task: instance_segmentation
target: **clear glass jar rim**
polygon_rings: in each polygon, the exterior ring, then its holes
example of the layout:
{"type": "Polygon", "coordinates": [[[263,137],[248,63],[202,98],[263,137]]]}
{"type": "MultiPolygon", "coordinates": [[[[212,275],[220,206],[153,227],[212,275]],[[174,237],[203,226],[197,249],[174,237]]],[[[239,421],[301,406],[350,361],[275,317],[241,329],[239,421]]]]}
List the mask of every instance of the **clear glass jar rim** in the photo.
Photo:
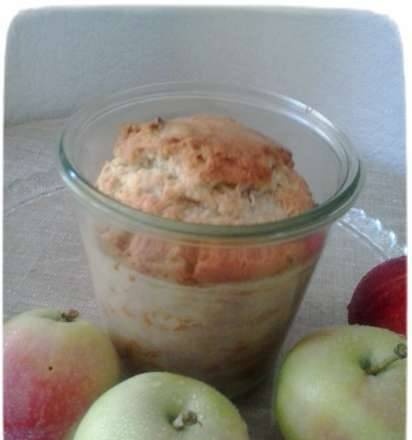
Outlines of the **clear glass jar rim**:
{"type": "Polygon", "coordinates": [[[353,204],[361,188],[363,180],[363,170],[360,159],[345,134],[319,112],[297,100],[280,94],[224,83],[186,82],[166,82],[147,85],[125,90],[94,101],[83,107],[67,120],[59,142],[59,162],[62,178],[73,193],[91,208],[111,217],[116,221],[126,223],[129,229],[160,231],[184,238],[196,236],[206,240],[216,238],[229,240],[236,239],[283,239],[308,233],[331,223],[345,213],[353,204]],[[179,97],[186,96],[223,99],[255,106],[286,115],[308,126],[328,140],[329,144],[339,149],[345,159],[347,170],[344,180],[339,188],[332,197],[312,209],[294,217],[272,222],[249,225],[217,225],[188,223],[149,214],[123,204],[107,196],[99,191],[83,176],[70,159],[70,146],[75,144],[77,134],[92,121],[111,111],[130,104],[154,98],[179,97]]]}

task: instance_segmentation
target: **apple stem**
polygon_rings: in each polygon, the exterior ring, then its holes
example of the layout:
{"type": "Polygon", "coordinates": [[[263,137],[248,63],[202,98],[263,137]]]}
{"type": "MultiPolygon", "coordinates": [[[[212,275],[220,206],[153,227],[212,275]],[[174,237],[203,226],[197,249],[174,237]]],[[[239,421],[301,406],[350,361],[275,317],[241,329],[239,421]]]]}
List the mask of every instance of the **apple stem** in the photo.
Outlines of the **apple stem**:
{"type": "Polygon", "coordinates": [[[175,419],[172,424],[175,429],[178,430],[182,430],[188,426],[190,426],[199,423],[200,425],[200,421],[199,421],[196,413],[190,410],[186,410],[182,412],[175,418],[175,419]]]}
{"type": "Polygon", "coordinates": [[[61,313],[60,317],[61,321],[68,322],[68,323],[72,322],[79,316],[79,312],[77,310],[71,309],[67,312],[65,312],[61,313]]]}
{"type": "Polygon", "coordinates": [[[406,344],[402,343],[400,343],[395,347],[394,351],[394,355],[384,361],[380,364],[374,367],[370,366],[366,371],[368,374],[376,376],[377,375],[388,367],[395,362],[401,359],[405,359],[407,356],[407,348],[406,344]]]}

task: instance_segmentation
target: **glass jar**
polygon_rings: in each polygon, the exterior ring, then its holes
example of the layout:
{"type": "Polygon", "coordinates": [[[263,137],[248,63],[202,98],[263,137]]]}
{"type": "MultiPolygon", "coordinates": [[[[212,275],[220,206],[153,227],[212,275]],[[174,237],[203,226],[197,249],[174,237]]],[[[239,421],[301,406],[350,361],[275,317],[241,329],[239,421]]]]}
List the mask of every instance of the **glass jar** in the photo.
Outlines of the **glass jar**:
{"type": "Polygon", "coordinates": [[[250,389],[269,373],[320,256],[330,225],[351,207],[361,187],[362,173],[359,159],[345,136],[320,114],[304,104],[284,96],[220,84],[190,83],[163,83],[128,90],[98,101],[79,111],[68,121],[61,139],[59,154],[62,176],[75,197],[81,233],[89,263],[97,302],[104,322],[120,354],[124,356],[133,371],[164,370],[181,373],[206,381],[232,397],[250,389]],[[168,118],[196,113],[209,113],[229,116],[278,142],[292,152],[297,171],[308,183],[316,203],[315,208],[295,217],[270,223],[242,226],[194,224],[180,222],[151,215],[126,206],[97,191],[95,182],[104,162],[111,159],[113,145],[120,126],[126,122],[145,121],[157,117],[168,118]]]}

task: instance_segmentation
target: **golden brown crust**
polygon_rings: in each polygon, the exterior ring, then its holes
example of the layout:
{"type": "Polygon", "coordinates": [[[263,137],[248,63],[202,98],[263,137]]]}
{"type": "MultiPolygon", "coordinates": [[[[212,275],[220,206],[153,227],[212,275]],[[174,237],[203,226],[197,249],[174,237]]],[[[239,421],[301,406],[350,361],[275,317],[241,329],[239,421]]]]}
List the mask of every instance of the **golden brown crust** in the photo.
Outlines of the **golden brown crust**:
{"type": "Polygon", "coordinates": [[[140,124],[131,124],[124,126],[115,145],[113,160],[105,164],[97,181],[98,190],[132,207],[160,216],[192,223],[227,224],[255,224],[290,217],[313,207],[313,200],[305,181],[295,172],[291,153],[271,140],[229,118],[206,115],[197,115],[189,117],[172,119],[167,122],[161,119],[140,124]]]}
{"type": "Polygon", "coordinates": [[[284,165],[293,166],[290,153],[272,141],[229,118],[204,115],[178,118],[167,121],[160,119],[138,125],[134,124],[126,125],[123,129],[115,147],[115,153],[131,165],[139,163],[141,156],[159,155],[162,159],[168,159],[173,156],[177,158],[187,174],[194,180],[198,180],[204,183],[221,183],[237,185],[241,184],[257,187],[270,183],[272,171],[276,166],[284,165]]]}
{"type": "Polygon", "coordinates": [[[325,233],[317,233],[310,236],[285,243],[244,247],[238,246],[227,247],[219,246],[183,245],[175,243],[153,236],[125,233],[121,233],[108,229],[100,234],[101,242],[104,247],[104,251],[119,258],[126,265],[136,271],[145,275],[189,285],[208,285],[218,283],[249,281],[272,276],[287,269],[317,258],[324,243],[325,233]]]}
{"type": "MultiPolygon", "coordinates": [[[[123,127],[115,145],[113,160],[104,165],[97,182],[98,188],[108,195],[132,207],[160,216],[195,223],[220,224],[253,224],[272,221],[290,217],[312,208],[314,204],[306,183],[295,171],[291,153],[264,136],[228,118],[206,115],[197,115],[167,120],[160,119],[140,124],[129,124],[123,127]]],[[[276,274],[295,264],[300,263],[313,254],[309,249],[307,239],[292,243],[255,247],[209,247],[182,245],[151,236],[123,233],[107,230],[101,236],[107,252],[118,257],[130,267],[141,273],[186,284],[204,284],[252,280],[276,274]]]]}

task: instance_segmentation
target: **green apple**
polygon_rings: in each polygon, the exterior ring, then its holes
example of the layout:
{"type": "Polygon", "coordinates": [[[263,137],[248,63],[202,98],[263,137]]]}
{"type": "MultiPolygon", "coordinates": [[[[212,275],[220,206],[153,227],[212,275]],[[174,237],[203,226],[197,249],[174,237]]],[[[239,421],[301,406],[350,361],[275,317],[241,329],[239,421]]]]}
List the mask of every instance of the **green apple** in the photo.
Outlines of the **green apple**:
{"type": "Polygon", "coordinates": [[[323,329],[304,338],[289,352],[280,369],[273,398],[275,417],[282,433],[287,440],[405,440],[406,374],[406,346],[404,337],[388,330],[366,326],[354,325],[323,329]]]}
{"type": "Polygon", "coordinates": [[[119,384],[102,395],[91,407],[81,422],[75,434],[75,440],[171,440],[175,439],[214,440],[245,440],[249,439],[246,425],[234,405],[225,397],[213,388],[197,380],[179,375],[163,372],[152,372],[138,375],[119,384]]]}

